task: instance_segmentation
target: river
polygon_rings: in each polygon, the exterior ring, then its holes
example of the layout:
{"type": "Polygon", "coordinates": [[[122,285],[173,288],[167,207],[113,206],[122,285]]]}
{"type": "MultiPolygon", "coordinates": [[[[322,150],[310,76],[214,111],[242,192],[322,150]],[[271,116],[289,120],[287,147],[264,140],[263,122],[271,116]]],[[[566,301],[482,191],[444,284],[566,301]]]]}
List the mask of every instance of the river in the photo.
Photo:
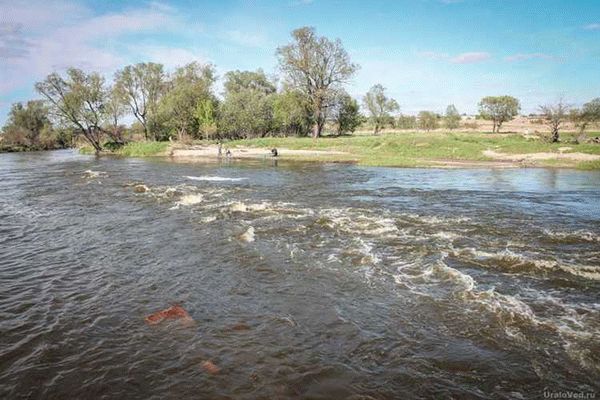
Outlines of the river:
{"type": "Polygon", "coordinates": [[[84,156],[70,151],[0,154],[0,398],[65,399],[310,398],[315,399],[506,398],[543,398],[547,393],[574,392],[588,394],[600,392],[600,173],[557,169],[401,169],[264,161],[213,164],[84,156]],[[179,303],[195,321],[190,325],[174,319],[148,326],[145,316],[179,303]],[[220,370],[216,374],[202,368],[207,359],[220,370]],[[133,190],[142,183],[148,190],[133,190]]]}

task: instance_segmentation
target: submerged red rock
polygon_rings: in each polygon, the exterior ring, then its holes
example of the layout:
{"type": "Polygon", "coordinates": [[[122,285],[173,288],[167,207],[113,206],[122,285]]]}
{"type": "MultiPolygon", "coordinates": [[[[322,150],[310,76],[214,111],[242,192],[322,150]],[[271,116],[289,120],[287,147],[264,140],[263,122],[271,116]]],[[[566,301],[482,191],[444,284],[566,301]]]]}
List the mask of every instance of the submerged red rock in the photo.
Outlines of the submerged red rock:
{"type": "Polygon", "coordinates": [[[201,365],[204,370],[209,373],[214,375],[220,372],[220,368],[215,365],[214,363],[209,360],[205,360],[201,365]]]}
{"type": "Polygon", "coordinates": [[[154,313],[150,315],[145,318],[146,323],[153,325],[157,324],[161,322],[166,319],[179,319],[185,322],[193,322],[192,318],[184,308],[178,305],[174,305],[168,308],[154,313]]]}

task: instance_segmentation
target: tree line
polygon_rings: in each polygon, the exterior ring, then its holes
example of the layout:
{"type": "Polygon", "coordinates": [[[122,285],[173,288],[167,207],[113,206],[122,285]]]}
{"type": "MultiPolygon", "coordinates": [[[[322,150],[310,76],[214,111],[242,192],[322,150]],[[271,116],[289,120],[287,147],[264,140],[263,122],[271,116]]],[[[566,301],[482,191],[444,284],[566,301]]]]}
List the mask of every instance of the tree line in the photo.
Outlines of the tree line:
{"type": "MultiPolygon", "coordinates": [[[[422,111],[416,116],[398,116],[400,108],[396,100],[388,97],[383,86],[376,83],[362,98],[361,104],[346,92],[345,87],[359,68],[350,58],[339,39],[333,40],[317,35],[313,28],[303,27],[291,32],[291,42],[276,49],[281,78],[280,82],[261,71],[229,71],[224,76],[224,91],[221,98],[215,94],[216,73],[214,65],[191,62],[168,74],[162,64],[148,62],[126,66],[115,73],[111,83],[100,74],[70,67],[64,74],[52,73],[34,86],[43,99],[14,104],[2,132],[3,144],[13,144],[32,149],[69,147],[73,138],[82,137],[98,152],[107,147],[123,145],[134,132],[148,140],[231,139],[283,135],[320,137],[325,127],[339,135],[352,132],[362,124],[368,123],[376,134],[389,125],[405,129],[434,130],[442,125],[448,129],[460,128],[461,117],[455,106],[449,105],[444,116],[430,111],[422,111]],[[136,120],[128,129],[123,123],[129,116],[136,120]]],[[[568,118],[576,121],[582,130],[600,119],[600,99],[595,99],[577,111],[561,103],[540,108],[557,141],[561,123],[568,118]]],[[[503,123],[515,117],[520,111],[519,101],[511,96],[484,97],[479,104],[480,117],[493,121],[493,132],[499,131],[503,123]]]]}

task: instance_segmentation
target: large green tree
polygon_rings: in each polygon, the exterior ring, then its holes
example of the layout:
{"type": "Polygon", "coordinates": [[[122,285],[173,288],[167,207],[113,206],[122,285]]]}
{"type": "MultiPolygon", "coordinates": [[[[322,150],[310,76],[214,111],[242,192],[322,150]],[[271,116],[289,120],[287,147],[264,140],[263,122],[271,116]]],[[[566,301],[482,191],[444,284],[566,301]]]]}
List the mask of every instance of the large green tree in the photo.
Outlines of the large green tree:
{"type": "MultiPolygon", "coordinates": [[[[168,130],[165,134],[161,134],[158,130],[156,133],[158,140],[175,134],[181,139],[187,136],[198,137],[202,136],[200,113],[201,107],[206,107],[206,102],[215,103],[216,99],[212,91],[212,87],[215,81],[214,67],[210,64],[202,65],[195,61],[177,69],[171,78],[168,90],[161,100],[159,118],[168,130]]],[[[211,109],[215,108],[211,105],[211,109]]]]}
{"type": "Polygon", "coordinates": [[[38,148],[40,144],[40,136],[46,131],[52,129],[49,117],[49,110],[44,101],[38,100],[30,100],[26,104],[20,103],[16,103],[12,105],[6,125],[2,128],[5,138],[9,138],[14,144],[33,149],[38,148]]]}
{"type": "Polygon", "coordinates": [[[123,102],[129,106],[134,116],[142,125],[144,129],[144,134],[147,140],[154,133],[152,124],[155,122],[154,118],[158,109],[158,105],[161,98],[165,91],[166,76],[162,64],[152,63],[139,63],[134,65],[130,65],[116,72],[115,77],[115,89],[120,96],[123,102]]]}
{"type": "Polygon", "coordinates": [[[352,133],[363,121],[363,117],[360,112],[360,108],[358,102],[348,94],[343,92],[338,95],[335,106],[333,107],[332,120],[336,128],[337,134],[340,135],[346,133],[352,133]]]}
{"type": "Polygon", "coordinates": [[[69,68],[65,77],[55,73],[48,75],[44,81],[35,84],[37,91],[47,99],[53,111],[57,115],[67,124],[75,128],[92,146],[99,153],[102,149],[102,138],[105,132],[102,126],[105,121],[105,107],[107,100],[107,92],[104,79],[99,73],[86,73],[79,69],[69,68]]]}
{"type": "Polygon", "coordinates": [[[297,90],[285,87],[281,92],[276,94],[273,103],[273,114],[275,130],[284,135],[290,134],[298,136],[307,136],[310,132],[313,125],[313,114],[309,103],[303,93],[297,90]]]}
{"type": "Polygon", "coordinates": [[[385,93],[385,88],[380,84],[376,84],[369,90],[363,98],[363,104],[368,113],[368,117],[374,127],[374,134],[378,134],[385,125],[392,117],[391,113],[398,112],[400,108],[396,100],[387,97],[385,93]]]}
{"type": "Polygon", "coordinates": [[[479,103],[479,113],[482,118],[486,120],[491,120],[493,123],[493,132],[499,132],[503,123],[512,120],[516,116],[517,116],[520,110],[520,104],[519,100],[511,96],[489,96],[483,98],[479,103]]]}
{"type": "Polygon", "coordinates": [[[352,63],[349,56],[339,39],[333,40],[317,35],[314,28],[304,27],[292,31],[292,42],[277,49],[277,53],[280,69],[284,74],[288,84],[301,92],[306,96],[312,112],[313,122],[312,136],[316,138],[320,136],[327,117],[327,109],[332,105],[338,91],[347,83],[359,67],[352,63]]]}
{"type": "Polygon", "coordinates": [[[276,89],[274,83],[270,81],[261,69],[254,71],[230,71],[225,74],[225,95],[219,111],[219,132],[228,137],[235,138],[262,137],[274,131],[273,108],[274,96],[276,89]]]}

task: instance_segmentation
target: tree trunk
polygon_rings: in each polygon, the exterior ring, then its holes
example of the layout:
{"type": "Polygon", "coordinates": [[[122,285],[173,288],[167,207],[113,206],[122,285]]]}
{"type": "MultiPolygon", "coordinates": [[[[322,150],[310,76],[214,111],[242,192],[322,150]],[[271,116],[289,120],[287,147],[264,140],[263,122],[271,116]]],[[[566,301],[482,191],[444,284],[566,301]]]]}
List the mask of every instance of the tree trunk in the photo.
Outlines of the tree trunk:
{"type": "Polygon", "coordinates": [[[559,131],[557,127],[553,127],[552,132],[552,142],[555,143],[559,142],[559,131]]]}

